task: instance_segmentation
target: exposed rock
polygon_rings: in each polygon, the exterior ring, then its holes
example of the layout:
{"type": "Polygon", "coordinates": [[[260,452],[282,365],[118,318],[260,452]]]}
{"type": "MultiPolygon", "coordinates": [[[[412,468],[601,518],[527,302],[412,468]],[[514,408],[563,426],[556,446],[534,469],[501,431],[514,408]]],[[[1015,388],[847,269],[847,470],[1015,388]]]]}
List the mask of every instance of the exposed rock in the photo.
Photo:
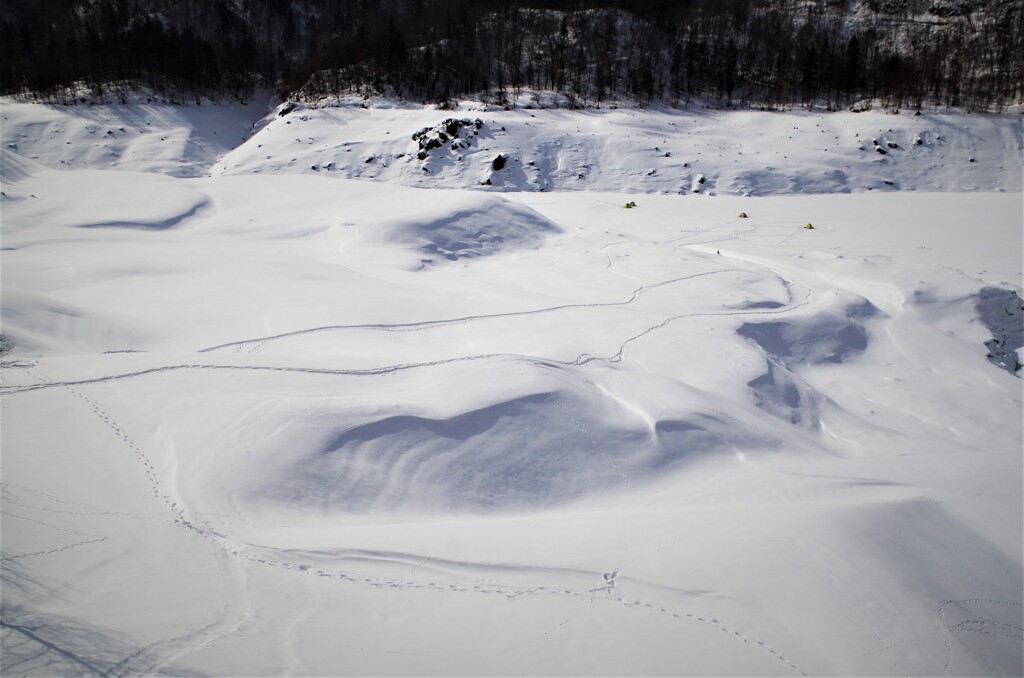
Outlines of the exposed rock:
{"type": "Polygon", "coordinates": [[[449,118],[432,127],[424,127],[412,134],[411,139],[417,142],[419,150],[417,159],[424,160],[432,150],[448,146],[448,150],[455,152],[461,149],[469,148],[472,144],[471,139],[479,134],[479,130],[483,128],[483,121],[479,119],[473,120],[466,118],[457,119],[449,118]]]}

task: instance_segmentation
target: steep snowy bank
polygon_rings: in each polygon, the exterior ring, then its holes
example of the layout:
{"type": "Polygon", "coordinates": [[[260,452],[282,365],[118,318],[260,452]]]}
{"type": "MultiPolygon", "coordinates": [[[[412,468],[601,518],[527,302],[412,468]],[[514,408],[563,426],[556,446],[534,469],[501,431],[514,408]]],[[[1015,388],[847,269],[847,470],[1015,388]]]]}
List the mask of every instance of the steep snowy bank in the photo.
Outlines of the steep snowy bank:
{"type": "Polygon", "coordinates": [[[364,109],[356,106],[313,108],[299,107],[285,115],[270,115],[255,136],[221,160],[213,173],[309,173],[378,180],[430,188],[487,187],[508,191],[604,191],[764,195],[848,192],[874,190],[961,191],[1021,191],[1021,137],[1019,116],[960,115],[939,113],[775,113],[656,109],[652,110],[534,110],[445,112],[419,108],[364,109]],[[464,120],[472,124],[462,127],[445,123],[464,120]],[[494,169],[497,158],[506,159],[501,170],[494,169]]]}

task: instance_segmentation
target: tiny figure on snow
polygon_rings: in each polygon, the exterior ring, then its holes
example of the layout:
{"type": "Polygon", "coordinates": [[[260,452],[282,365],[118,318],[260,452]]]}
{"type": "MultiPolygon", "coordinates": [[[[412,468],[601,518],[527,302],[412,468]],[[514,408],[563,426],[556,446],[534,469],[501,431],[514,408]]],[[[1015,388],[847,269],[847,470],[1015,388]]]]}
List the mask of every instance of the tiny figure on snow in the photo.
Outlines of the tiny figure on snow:
{"type": "Polygon", "coordinates": [[[815,229],[811,223],[807,223],[804,227],[804,229],[811,230],[815,229]]]}
{"type": "Polygon", "coordinates": [[[745,212],[741,212],[738,216],[740,218],[744,219],[748,218],[748,216],[745,212]]]}

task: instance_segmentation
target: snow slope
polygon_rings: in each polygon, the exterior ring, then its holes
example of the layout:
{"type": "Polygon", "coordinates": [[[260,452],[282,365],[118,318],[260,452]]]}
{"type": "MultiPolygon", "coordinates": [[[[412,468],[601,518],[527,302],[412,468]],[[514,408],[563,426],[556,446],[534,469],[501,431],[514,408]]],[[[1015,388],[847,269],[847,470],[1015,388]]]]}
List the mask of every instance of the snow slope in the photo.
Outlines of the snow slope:
{"type": "MultiPolygon", "coordinates": [[[[1015,117],[716,113],[523,111],[303,110],[265,120],[244,144],[220,157],[176,155],[169,138],[121,165],[96,160],[93,133],[73,127],[84,111],[3,102],[2,328],[12,347],[2,371],[2,673],[7,674],[416,675],[1019,675],[1022,671],[1023,398],[1019,376],[986,359],[994,333],[1014,350],[1022,287],[1021,126],[1015,117]],[[411,134],[454,115],[484,122],[463,160],[430,156],[424,173],[411,134]],[[793,125],[805,127],[784,162],[763,167],[793,125]],[[897,140],[892,154],[854,148],[856,135],[897,140]],[[707,176],[698,196],[676,162],[699,152],[689,169],[707,176]],[[944,143],[907,149],[905,138],[932,132],[944,143]],[[813,134],[842,137],[827,153],[808,144],[813,134]],[[59,144],[31,134],[42,125],[65,130],[59,144]],[[846,163],[845,180],[816,180],[846,163]],[[655,168],[654,144],[672,154],[655,168]],[[499,151],[510,158],[504,170],[490,166],[499,151]]],[[[151,109],[156,134],[211,139],[225,120],[245,130],[244,107],[151,109]]],[[[138,114],[135,107],[96,107],[108,127],[138,114]]]]}
{"type": "Polygon", "coordinates": [[[260,123],[258,133],[222,159],[213,169],[214,174],[301,173],[373,179],[420,187],[470,188],[490,181],[494,191],[600,191],[742,195],[814,194],[872,190],[973,191],[1021,191],[1021,136],[1018,116],[957,115],[931,112],[891,114],[878,111],[859,113],[720,111],[656,109],[568,110],[488,110],[438,111],[430,108],[372,107],[343,103],[339,105],[280,107],[260,123]],[[493,162],[499,155],[508,158],[504,169],[495,172],[493,162]],[[444,125],[449,120],[482,123],[459,128],[444,125]],[[438,143],[421,160],[422,140],[438,143]]]}

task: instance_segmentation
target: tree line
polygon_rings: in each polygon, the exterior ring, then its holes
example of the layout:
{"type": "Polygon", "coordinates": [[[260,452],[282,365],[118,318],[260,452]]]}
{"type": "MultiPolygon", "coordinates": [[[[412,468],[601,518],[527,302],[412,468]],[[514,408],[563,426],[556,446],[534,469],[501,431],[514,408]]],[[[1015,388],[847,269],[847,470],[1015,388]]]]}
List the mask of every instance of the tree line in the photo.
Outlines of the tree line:
{"type": "Polygon", "coordinates": [[[840,0],[447,0],[95,0],[87,4],[78,0],[10,0],[0,12],[0,91],[67,101],[83,85],[99,96],[123,96],[138,87],[170,95],[243,95],[257,87],[276,88],[282,95],[311,98],[348,93],[393,95],[419,101],[441,102],[472,95],[505,104],[525,90],[550,90],[564,95],[571,104],[596,105],[612,101],[684,105],[694,100],[741,106],[848,105],[866,97],[899,107],[935,105],[995,110],[1024,100],[1024,9],[1023,0],[870,0],[853,4],[840,0]]]}

